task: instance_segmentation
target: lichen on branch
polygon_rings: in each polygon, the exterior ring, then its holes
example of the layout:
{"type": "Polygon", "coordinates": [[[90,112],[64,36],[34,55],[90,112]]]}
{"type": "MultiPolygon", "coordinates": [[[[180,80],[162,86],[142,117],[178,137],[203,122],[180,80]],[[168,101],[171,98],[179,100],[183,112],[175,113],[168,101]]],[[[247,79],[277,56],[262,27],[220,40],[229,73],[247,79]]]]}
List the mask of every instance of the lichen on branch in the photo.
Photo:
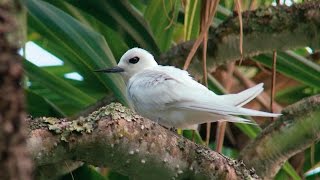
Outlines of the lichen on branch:
{"type": "Polygon", "coordinates": [[[244,164],[245,163],[230,159],[203,146],[195,144],[190,141],[151,121],[140,116],[123,106],[117,103],[113,103],[94,112],[87,117],[81,117],[72,121],[66,121],[66,119],[46,118],[27,119],[31,128],[28,144],[31,152],[39,167],[70,160],[77,161],[81,161],[98,166],[107,166],[131,177],[142,179],[148,178],[157,179],[169,179],[174,178],[178,179],[189,178],[222,179],[230,179],[249,178],[258,179],[253,170],[247,170],[244,164]]]}
{"type": "MultiPolygon", "coordinates": [[[[242,13],[243,25],[243,57],[250,57],[275,50],[285,50],[309,46],[315,49],[320,49],[320,12],[319,14],[320,5],[319,1],[309,1],[307,2],[293,5],[289,7],[285,6],[281,6],[262,8],[252,11],[247,11],[242,13]]],[[[213,70],[219,65],[240,59],[239,40],[239,23],[237,15],[235,14],[216,28],[211,28],[209,32],[207,62],[207,67],[209,72],[213,70]]],[[[160,64],[169,64],[178,67],[182,67],[192,47],[194,41],[190,41],[179,44],[160,56],[159,59],[160,64]]],[[[189,69],[192,75],[197,79],[202,76],[202,65],[201,58],[202,47],[200,46],[189,69]]]]}

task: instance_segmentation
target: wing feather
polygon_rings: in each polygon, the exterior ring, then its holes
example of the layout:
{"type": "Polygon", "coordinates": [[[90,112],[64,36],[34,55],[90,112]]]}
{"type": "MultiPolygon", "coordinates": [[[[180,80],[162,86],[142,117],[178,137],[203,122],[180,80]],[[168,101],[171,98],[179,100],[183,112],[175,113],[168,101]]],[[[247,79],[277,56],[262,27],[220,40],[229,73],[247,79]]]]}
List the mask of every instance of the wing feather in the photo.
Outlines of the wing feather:
{"type": "MultiPolygon", "coordinates": [[[[149,70],[145,70],[131,77],[128,83],[127,90],[129,99],[140,114],[154,120],[160,116],[164,116],[163,113],[170,112],[170,109],[180,109],[184,111],[211,113],[213,117],[220,117],[230,122],[251,123],[249,120],[234,116],[232,115],[260,116],[269,117],[276,117],[280,115],[278,114],[269,113],[238,107],[248,102],[258,95],[263,89],[261,84],[239,93],[242,97],[235,98],[237,94],[230,96],[218,96],[199,83],[193,80],[186,71],[180,70],[173,67],[163,66],[159,66],[149,70]]],[[[206,120],[209,122],[215,121],[219,119],[208,120],[206,120]]],[[[188,121],[184,123],[188,126],[188,121]]]]}

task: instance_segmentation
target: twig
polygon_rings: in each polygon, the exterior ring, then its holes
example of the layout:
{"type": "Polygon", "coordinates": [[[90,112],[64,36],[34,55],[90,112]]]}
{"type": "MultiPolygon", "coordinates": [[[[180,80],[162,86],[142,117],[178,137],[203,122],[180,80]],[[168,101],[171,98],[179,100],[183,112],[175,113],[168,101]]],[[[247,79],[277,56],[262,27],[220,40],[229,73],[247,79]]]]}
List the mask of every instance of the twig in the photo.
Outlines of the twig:
{"type": "MultiPolygon", "coordinates": [[[[270,111],[273,112],[274,112],[274,105],[273,107],[275,94],[276,76],[276,65],[277,55],[277,51],[274,51],[273,53],[273,57],[272,72],[272,78],[271,89],[270,104],[270,111]]],[[[270,118],[273,120],[276,118],[270,118]]]]}

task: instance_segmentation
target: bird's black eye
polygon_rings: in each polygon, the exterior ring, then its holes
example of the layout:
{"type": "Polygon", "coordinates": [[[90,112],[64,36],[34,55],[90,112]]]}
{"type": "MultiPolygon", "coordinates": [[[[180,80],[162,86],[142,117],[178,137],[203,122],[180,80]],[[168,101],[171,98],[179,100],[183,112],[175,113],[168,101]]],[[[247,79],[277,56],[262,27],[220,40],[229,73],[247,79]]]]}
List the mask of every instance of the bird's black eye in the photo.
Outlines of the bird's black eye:
{"type": "Polygon", "coordinates": [[[129,63],[134,64],[135,64],[139,61],[139,57],[134,57],[130,59],[129,58],[129,63]]]}

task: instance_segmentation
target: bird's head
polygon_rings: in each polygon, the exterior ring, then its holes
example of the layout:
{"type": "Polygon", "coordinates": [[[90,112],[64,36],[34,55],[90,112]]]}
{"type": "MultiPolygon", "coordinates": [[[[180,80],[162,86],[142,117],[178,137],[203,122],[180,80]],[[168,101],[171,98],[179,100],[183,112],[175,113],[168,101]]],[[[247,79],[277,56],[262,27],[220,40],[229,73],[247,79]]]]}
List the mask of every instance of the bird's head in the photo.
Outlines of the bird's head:
{"type": "Polygon", "coordinates": [[[115,73],[120,73],[127,82],[133,75],[134,75],[142,70],[146,68],[153,67],[158,65],[154,58],[152,54],[145,50],[140,48],[133,48],[129,50],[128,50],[121,58],[117,66],[110,68],[98,70],[96,70],[96,72],[115,73]]]}

